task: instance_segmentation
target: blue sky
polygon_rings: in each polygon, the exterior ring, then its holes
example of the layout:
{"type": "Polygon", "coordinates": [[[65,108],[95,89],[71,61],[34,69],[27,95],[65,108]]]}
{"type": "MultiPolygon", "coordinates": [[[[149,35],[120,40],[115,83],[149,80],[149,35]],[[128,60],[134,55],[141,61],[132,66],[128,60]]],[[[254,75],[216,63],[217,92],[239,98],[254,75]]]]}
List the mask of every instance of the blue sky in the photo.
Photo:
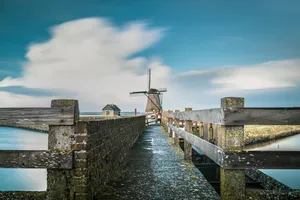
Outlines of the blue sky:
{"type": "MultiPolygon", "coordinates": [[[[262,63],[288,61],[276,68],[289,67],[290,60],[293,63],[291,67],[294,74],[299,72],[300,46],[300,0],[263,0],[242,1],[236,0],[227,1],[221,0],[127,0],[103,0],[69,1],[47,0],[43,1],[35,0],[22,1],[10,0],[0,0],[0,81],[7,77],[29,79],[25,77],[29,70],[24,67],[30,58],[26,56],[33,44],[41,44],[55,37],[49,28],[68,22],[88,18],[98,18],[109,21],[113,27],[122,28],[125,24],[142,23],[147,24],[147,30],[160,30],[160,37],[155,39],[151,44],[125,55],[124,59],[143,58],[148,62],[158,59],[161,65],[166,67],[171,71],[167,76],[170,80],[166,86],[172,91],[166,94],[166,107],[171,108],[176,106],[172,99],[180,96],[178,90],[188,90],[193,87],[196,93],[197,88],[212,89],[217,85],[202,83],[201,88],[197,84],[199,79],[205,79],[209,83],[221,76],[213,72],[193,76],[193,84],[189,85],[190,78],[179,79],[183,73],[231,67],[238,68],[259,68],[262,63]],[[172,84],[177,86],[172,88],[172,84]]],[[[212,97],[216,103],[221,96],[238,95],[248,96],[250,105],[260,105],[256,102],[268,102],[262,105],[277,105],[290,106],[299,103],[299,87],[298,76],[292,76],[293,81],[289,82],[291,75],[286,75],[282,77],[276,75],[268,80],[267,87],[258,86],[251,88],[247,86],[231,90],[227,93],[207,96],[206,101],[200,102],[210,107],[217,103],[210,104],[212,97]],[[274,78],[283,80],[278,87],[274,85],[274,78]]],[[[37,87],[27,83],[16,83],[2,84],[2,90],[12,94],[20,94],[30,96],[61,96],[63,89],[68,90],[68,97],[77,97],[82,98],[84,91],[71,91],[66,88],[37,87]]],[[[123,96],[118,96],[115,100],[129,110],[138,102],[144,102],[144,99],[133,100],[133,104],[120,100],[123,96]]],[[[86,106],[87,111],[103,104],[92,103],[93,106],[86,106]]],[[[189,104],[200,107],[198,102],[194,101],[189,104]]],[[[258,80],[247,79],[250,85],[258,80]]],[[[273,66],[269,66],[267,72],[272,73],[273,66]]],[[[193,94],[183,94],[189,99],[193,94]]],[[[254,70],[252,76],[261,71],[254,70]]],[[[184,107],[183,103],[178,107],[184,107]]],[[[277,70],[280,75],[281,70],[277,70]]],[[[141,110],[143,106],[139,104],[141,110]]]]}

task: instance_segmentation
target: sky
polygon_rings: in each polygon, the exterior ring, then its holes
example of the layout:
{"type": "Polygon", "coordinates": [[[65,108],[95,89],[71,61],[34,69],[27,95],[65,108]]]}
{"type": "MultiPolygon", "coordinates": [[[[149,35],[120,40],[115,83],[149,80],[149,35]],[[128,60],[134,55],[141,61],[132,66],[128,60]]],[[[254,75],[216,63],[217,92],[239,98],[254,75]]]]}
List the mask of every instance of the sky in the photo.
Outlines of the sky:
{"type": "Polygon", "coordinates": [[[168,92],[163,95],[163,109],[183,109],[188,106],[195,109],[220,108],[220,98],[230,96],[245,97],[245,107],[271,107],[300,106],[300,0],[253,0],[249,1],[231,0],[105,0],[94,0],[29,0],[25,1],[13,0],[0,0],[0,107],[26,107],[49,106],[51,99],[64,98],[78,99],[81,111],[92,111],[99,112],[108,103],[115,103],[124,111],[131,111],[135,108],[142,112],[145,108],[146,97],[130,97],[129,92],[147,89],[147,69],[152,68],[152,88],[167,88],[168,92]]]}

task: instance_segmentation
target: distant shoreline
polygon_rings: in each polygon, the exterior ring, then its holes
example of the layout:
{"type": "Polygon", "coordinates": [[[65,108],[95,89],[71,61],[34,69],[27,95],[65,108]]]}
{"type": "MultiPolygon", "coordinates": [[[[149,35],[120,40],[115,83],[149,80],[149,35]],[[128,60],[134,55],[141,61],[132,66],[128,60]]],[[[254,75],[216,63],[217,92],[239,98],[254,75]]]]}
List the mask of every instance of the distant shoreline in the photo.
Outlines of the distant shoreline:
{"type": "Polygon", "coordinates": [[[0,127],[4,127],[15,128],[23,129],[33,131],[39,132],[48,133],[49,129],[49,126],[47,125],[32,125],[16,124],[0,124],[0,127]]]}
{"type": "Polygon", "coordinates": [[[279,126],[273,125],[275,126],[245,126],[245,146],[249,146],[263,143],[272,141],[273,140],[283,139],[284,138],[295,135],[300,134],[300,126],[279,126]]]}

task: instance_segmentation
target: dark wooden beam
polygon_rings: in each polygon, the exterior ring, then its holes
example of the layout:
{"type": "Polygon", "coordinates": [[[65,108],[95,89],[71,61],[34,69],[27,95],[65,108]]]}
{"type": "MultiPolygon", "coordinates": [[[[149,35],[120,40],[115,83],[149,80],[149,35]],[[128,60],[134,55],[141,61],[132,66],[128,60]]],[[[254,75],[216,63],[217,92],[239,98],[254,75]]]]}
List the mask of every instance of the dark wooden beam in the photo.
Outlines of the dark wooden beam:
{"type": "Polygon", "coordinates": [[[180,120],[189,120],[215,124],[222,125],[300,125],[300,107],[288,107],[286,108],[237,108],[233,109],[227,108],[212,109],[202,110],[189,111],[183,112],[167,113],[163,116],[173,118],[180,120]]]}
{"type": "Polygon", "coordinates": [[[226,109],[224,110],[225,116],[225,125],[300,125],[300,108],[297,108],[292,107],[288,108],[239,108],[234,110],[226,109]]]}
{"type": "Polygon", "coordinates": [[[73,152],[52,152],[44,150],[0,150],[0,168],[36,168],[59,169],[72,169],[73,165],[73,152]]]}
{"type": "Polygon", "coordinates": [[[10,124],[16,124],[37,125],[42,125],[40,124],[49,125],[73,125],[74,123],[74,108],[70,107],[66,107],[64,108],[0,108],[0,123],[3,124],[7,123],[10,124]]]}
{"type": "Polygon", "coordinates": [[[226,169],[300,169],[300,151],[280,151],[282,152],[276,151],[247,151],[249,152],[230,153],[226,153],[224,158],[223,167],[226,169]]]}

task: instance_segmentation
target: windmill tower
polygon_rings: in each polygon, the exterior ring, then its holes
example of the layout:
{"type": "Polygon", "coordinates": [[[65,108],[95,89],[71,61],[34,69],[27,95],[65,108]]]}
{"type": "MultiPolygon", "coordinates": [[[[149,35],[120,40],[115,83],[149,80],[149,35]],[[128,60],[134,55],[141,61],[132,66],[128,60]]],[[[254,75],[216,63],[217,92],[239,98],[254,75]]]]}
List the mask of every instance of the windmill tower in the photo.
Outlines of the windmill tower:
{"type": "Polygon", "coordinates": [[[167,92],[167,89],[157,89],[151,88],[151,69],[149,69],[149,78],[148,91],[140,91],[132,92],[131,91],[130,96],[134,96],[145,95],[147,98],[147,103],[145,111],[146,113],[149,112],[160,112],[162,109],[162,98],[163,92],[167,92]]]}

